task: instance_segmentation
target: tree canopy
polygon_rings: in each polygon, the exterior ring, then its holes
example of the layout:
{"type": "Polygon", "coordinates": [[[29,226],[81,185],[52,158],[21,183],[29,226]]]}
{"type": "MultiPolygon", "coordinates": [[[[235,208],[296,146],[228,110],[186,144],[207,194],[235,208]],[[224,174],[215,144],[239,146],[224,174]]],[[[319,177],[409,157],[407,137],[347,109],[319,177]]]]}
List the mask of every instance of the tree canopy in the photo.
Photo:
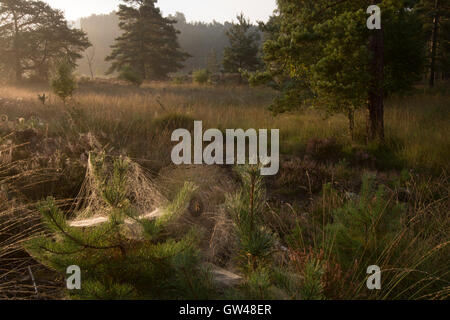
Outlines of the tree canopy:
{"type": "Polygon", "coordinates": [[[178,33],[174,26],[177,21],[162,17],[160,9],[155,6],[156,0],[123,0],[124,4],[120,4],[118,15],[120,20],[119,25],[123,32],[121,36],[116,39],[116,43],[112,46],[113,52],[105,59],[108,61],[113,61],[108,73],[119,71],[125,67],[130,67],[141,74],[143,79],[165,79],[169,73],[177,71],[183,67],[182,62],[186,60],[189,55],[181,51],[178,42],[177,37],[178,33]]]}
{"type": "Polygon", "coordinates": [[[62,12],[51,8],[48,4],[41,1],[9,0],[1,0],[0,5],[0,64],[7,69],[15,74],[16,80],[20,81],[24,75],[47,79],[49,69],[54,62],[63,58],[69,60],[74,67],[77,60],[82,57],[80,53],[91,45],[84,31],[69,28],[62,12]]]}
{"type": "Polygon", "coordinates": [[[365,107],[369,110],[368,133],[370,139],[384,138],[383,113],[383,99],[386,94],[407,89],[420,77],[424,60],[424,39],[417,13],[402,0],[368,1],[338,1],[332,4],[324,0],[278,0],[278,15],[272,17],[268,24],[262,24],[263,30],[268,33],[264,48],[264,58],[267,67],[266,72],[253,77],[252,81],[265,80],[274,80],[274,86],[282,92],[273,105],[272,110],[277,113],[308,106],[321,107],[331,112],[344,112],[349,116],[351,132],[354,110],[365,107]],[[368,5],[377,3],[382,9],[382,30],[368,30],[366,22],[369,16],[366,12],[368,5]]]}
{"type": "Polygon", "coordinates": [[[260,35],[257,29],[253,27],[249,20],[246,19],[242,13],[237,17],[238,23],[233,25],[226,33],[229,39],[230,45],[224,49],[223,69],[227,72],[236,73],[243,69],[250,71],[256,71],[260,65],[260,60],[258,56],[260,35]]]}

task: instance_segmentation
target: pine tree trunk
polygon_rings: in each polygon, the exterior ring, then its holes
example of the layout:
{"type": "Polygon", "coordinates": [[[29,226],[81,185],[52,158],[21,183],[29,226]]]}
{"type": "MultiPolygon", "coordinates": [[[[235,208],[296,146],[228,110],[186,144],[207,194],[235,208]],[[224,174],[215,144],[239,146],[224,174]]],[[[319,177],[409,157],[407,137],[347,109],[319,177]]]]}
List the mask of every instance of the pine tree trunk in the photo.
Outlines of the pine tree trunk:
{"type": "Polygon", "coordinates": [[[355,113],[353,109],[349,109],[348,113],[349,129],[349,133],[352,141],[355,141],[355,136],[354,131],[355,125],[355,121],[354,117],[355,113]]]}
{"type": "MultiPolygon", "coordinates": [[[[368,139],[371,141],[377,140],[384,141],[384,95],[383,91],[384,73],[384,45],[383,28],[371,30],[372,34],[370,41],[369,48],[372,54],[373,59],[371,65],[371,70],[372,78],[369,92],[368,113],[368,121],[367,125],[368,133],[368,139]]],[[[372,4],[379,4],[381,0],[371,0],[372,4]]]]}
{"type": "Polygon", "coordinates": [[[439,22],[438,8],[439,6],[439,0],[435,0],[434,10],[435,10],[434,14],[433,23],[432,41],[431,56],[430,75],[430,79],[429,83],[430,87],[433,87],[435,83],[436,73],[436,64],[437,38],[439,22]]]}

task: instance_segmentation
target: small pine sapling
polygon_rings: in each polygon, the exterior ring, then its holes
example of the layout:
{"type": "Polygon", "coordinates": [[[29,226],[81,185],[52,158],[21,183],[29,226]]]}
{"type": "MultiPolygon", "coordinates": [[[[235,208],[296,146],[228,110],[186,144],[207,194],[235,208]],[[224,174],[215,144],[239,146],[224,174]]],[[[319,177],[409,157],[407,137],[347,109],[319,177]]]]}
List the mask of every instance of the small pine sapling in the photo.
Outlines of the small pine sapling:
{"type": "Polygon", "coordinates": [[[227,206],[236,224],[238,241],[239,241],[240,255],[245,258],[247,263],[246,267],[248,271],[252,271],[258,268],[261,263],[271,254],[274,241],[273,235],[262,223],[262,214],[265,204],[265,191],[262,178],[260,174],[258,166],[242,166],[237,168],[237,172],[241,178],[243,184],[241,190],[227,198],[227,206]]]}
{"type": "Polygon", "coordinates": [[[65,214],[57,207],[54,199],[50,198],[40,204],[39,208],[45,225],[50,232],[41,235],[26,243],[26,249],[35,259],[64,275],[68,266],[75,265],[81,267],[81,290],[69,290],[68,294],[71,298],[88,299],[207,299],[213,291],[209,272],[201,266],[200,256],[197,247],[198,234],[192,229],[174,239],[168,238],[165,230],[185,209],[195,190],[194,184],[186,183],[175,200],[166,207],[161,218],[152,220],[141,218],[141,214],[133,205],[127,191],[127,176],[131,160],[124,158],[114,160],[112,173],[105,169],[105,156],[92,156],[91,161],[101,196],[109,208],[107,222],[92,227],[80,228],[73,227],[67,222],[65,214]],[[131,219],[142,232],[143,237],[130,239],[126,234],[131,219]]]}
{"type": "Polygon", "coordinates": [[[56,69],[51,77],[50,85],[54,93],[59,96],[65,105],[67,98],[72,96],[76,88],[76,81],[75,77],[73,73],[73,67],[71,63],[67,59],[61,61],[57,64],[56,69]]]}

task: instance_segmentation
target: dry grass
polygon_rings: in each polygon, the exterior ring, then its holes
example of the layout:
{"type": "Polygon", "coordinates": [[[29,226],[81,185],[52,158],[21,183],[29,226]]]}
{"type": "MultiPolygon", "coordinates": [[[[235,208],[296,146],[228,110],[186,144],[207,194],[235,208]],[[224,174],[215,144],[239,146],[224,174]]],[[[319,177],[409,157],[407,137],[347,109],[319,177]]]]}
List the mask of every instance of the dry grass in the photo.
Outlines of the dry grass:
{"type": "MultiPolygon", "coordinates": [[[[82,111],[79,121],[91,132],[109,134],[121,129],[121,135],[135,139],[141,139],[140,134],[152,130],[152,121],[168,114],[183,114],[204,122],[204,127],[227,128],[281,128],[281,147],[283,152],[289,154],[300,154],[310,139],[315,138],[335,137],[342,145],[351,145],[347,129],[347,120],[345,116],[337,115],[328,117],[318,111],[309,110],[299,114],[287,114],[274,117],[267,109],[275,93],[265,88],[225,87],[213,87],[194,84],[177,85],[166,83],[150,83],[141,88],[128,87],[118,84],[100,83],[93,85],[81,85],[72,103],[82,111]]],[[[406,97],[390,98],[386,104],[386,132],[388,144],[399,158],[407,162],[410,167],[447,168],[450,146],[450,139],[447,133],[449,119],[449,105],[450,97],[448,93],[429,93],[425,92],[406,97]]],[[[61,121],[65,113],[58,99],[50,95],[50,100],[47,106],[43,106],[37,99],[37,94],[44,92],[45,88],[26,88],[4,87],[0,89],[0,97],[8,100],[24,99],[9,108],[0,102],[0,114],[7,113],[11,119],[22,117],[38,116],[49,122],[51,126],[61,121]]],[[[360,113],[357,117],[358,143],[365,143],[364,139],[365,113],[360,113]]]]}
{"type": "MultiPolygon", "coordinates": [[[[110,155],[126,154],[146,168],[157,183],[161,192],[169,199],[186,180],[193,181],[205,191],[199,196],[207,206],[202,224],[211,261],[225,265],[233,242],[230,229],[231,223],[221,208],[225,194],[236,190],[236,181],[228,168],[172,168],[170,158],[170,128],[160,126],[167,118],[178,113],[186,117],[183,123],[202,119],[204,128],[276,128],[281,130],[281,149],[284,154],[281,171],[277,179],[268,183],[271,200],[289,202],[280,206],[271,204],[269,226],[283,234],[291,233],[297,219],[313,230],[313,211],[329,212],[347,201],[345,191],[358,192],[359,179],[364,168],[342,163],[318,163],[302,158],[311,139],[333,138],[344,151],[354,148],[367,148],[364,136],[365,115],[361,112],[357,115],[357,140],[352,143],[347,131],[347,118],[341,115],[327,116],[315,109],[274,117],[267,109],[275,93],[265,88],[227,87],[215,87],[190,84],[149,83],[140,88],[105,82],[81,84],[76,94],[67,107],[50,94],[50,99],[45,106],[38,101],[37,94],[48,93],[47,88],[42,86],[15,87],[7,86],[0,87],[0,115],[7,114],[10,124],[17,129],[22,126],[38,131],[40,154],[29,152],[28,157],[12,163],[0,158],[0,213],[0,298],[37,298],[29,274],[28,265],[39,274],[38,292],[41,298],[60,297],[57,277],[25,255],[16,257],[21,251],[21,243],[41,229],[33,206],[46,192],[50,195],[58,191],[56,182],[72,181],[67,197],[76,196],[84,176],[61,164],[68,159],[86,163],[85,155],[94,145],[85,141],[90,134],[98,140],[95,147],[104,149],[110,155]],[[321,193],[323,182],[330,182],[343,193],[333,199],[325,199],[321,193]],[[58,155],[58,164],[47,165],[41,161],[50,158],[53,153],[58,155]],[[32,225],[19,231],[15,228],[26,220],[32,225]],[[27,169],[18,172],[11,167],[25,164],[27,169]],[[11,190],[17,191],[15,200],[10,198],[11,190]],[[18,124],[17,118],[25,118],[25,124],[18,124]],[[40,163],[33,168],[30,163],[40,163]]],[[[411,96],[390,98],[386,103],[386,133],[388,153],[377,155],[380,161],[390,162],[392,157],[405,168],[419,172],[417,180],[408,182],[408,215],[405,226],[380,258],[379,263],[387,267],[392,274],[387,285],[391,290],[380,298],[442,298],[448,296],[448,287],[433,291],[435,296],[430,296],[426,287],[449,279],[445,256],[448,251],[448,220],[449,190],[448,175],[450,151],[450,139],[448,134],[450,94],[444,91],[419,92],[411,96]],[[399,253],[398,243],[409,240],[409,246],[399,253]],[[398,284],[412,277],[408,287],[402,287],[398,284]]],[[[341,290],[333,286],[334,294],[349,298],[357,297],[360,287],[350,286],[341,290]]],[[[0,151],[10,137],[10,125],[0,122],[0,151]]],[[[399,179],[399,172],[378,172],[378,181],[392,183],[399,179]]],[[[306,257],[323,258],[322,253],[305,252],[306,257]]],[[[339,268],[329,259],[326,270],[339,268]]],[[[61,198],[61,206],[72,202],[68,199],[61,198]]],[[[392,187],[393,196],[402,190],[392,187]]],[[[14,145],[19,150],[28,147],[14,145]]],[[[341,275],[348,280],[349,275],[341,275]]]]}
{"type": "MultiPolygon", "coordinates": [[[[0,299],[45,299],[60,298],[62,294],[59,276],[55,274],[29,257],[23,249],[22,245],[37,233],[43,230],[39,213],[35,210],[36,204],[33,200],[28,198],[22,191],[33,189],[49,182],[49,173],[43,174],[42,170],[24,170],[19,173],[15,170],[23,170],[23,164],[19,162],[6,163],[0,163],[0,287],[0,299]],[[17,183],[24,189],[19,190],[17,183]],[[19,183],[27,181],[27,185],[19,183]]],[[[64,201],[60,201],[60,205],[64,205],[64,201]]]]}

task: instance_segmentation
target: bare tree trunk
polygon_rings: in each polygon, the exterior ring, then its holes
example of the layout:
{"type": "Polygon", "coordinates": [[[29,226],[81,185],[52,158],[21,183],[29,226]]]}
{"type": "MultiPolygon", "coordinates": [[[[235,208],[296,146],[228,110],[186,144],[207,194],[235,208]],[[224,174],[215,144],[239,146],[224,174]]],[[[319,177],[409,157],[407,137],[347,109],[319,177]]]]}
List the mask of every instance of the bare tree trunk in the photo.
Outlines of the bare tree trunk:
{"type": "Polygon", "coordinates": [[[435,0],[434,10],[435,10],[434,14],[433,23],[432,41],[431,50],[431,56],[430,75],[430,79],[429,83],[430,87],[433,87],[435,83],[436,73],[436,66],[437,44],[437,39],[439,24],[439,20],[440,18],[438,13],[439,1],[440,0],[435,0]]]}
{"type": "MultiPolygon", "coordinates": [[[[369,48],[372,54],[371,72],[372,78],[369,92],[368,113],[368,121],[367,125],[368,131],[368,139],[371,141],[377,140],[384,141],[384,94],[383,90],[384,74],[384,45],[383,28],[371,30],[372,34],[370,41],[369,48]]],[[[371,0],[372,4],[379,4],[381,0],[371,0]]]]}
{"type": "Polygon", "coordinates": [[[86,50],[86,56],[90,73],[91,75],[91,79],[94,80],[93,64],[95,57],[95,47],[93,47],[91,56],[86,50]]]}

